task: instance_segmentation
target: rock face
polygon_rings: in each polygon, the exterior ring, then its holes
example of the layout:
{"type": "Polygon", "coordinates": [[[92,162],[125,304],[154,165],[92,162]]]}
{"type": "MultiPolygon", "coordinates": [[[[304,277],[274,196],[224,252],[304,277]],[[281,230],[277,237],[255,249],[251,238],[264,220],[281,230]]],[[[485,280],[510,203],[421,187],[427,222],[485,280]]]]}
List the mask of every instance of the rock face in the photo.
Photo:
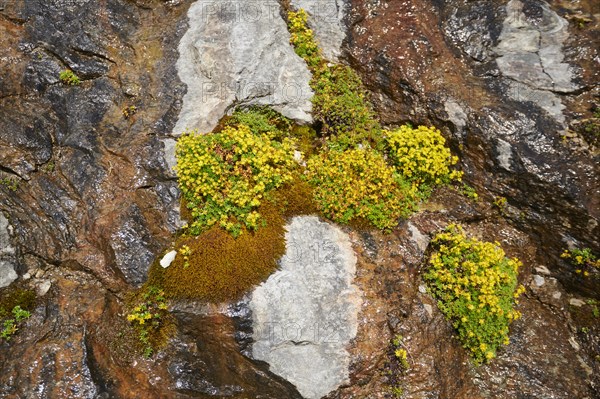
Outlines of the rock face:
{"type": "Polygon", "coordinates": [[[346,32],[347,26],[344,19],[348,16],[349,0],[291,0],[290,4],[296,9],[302,8],[308,12],[310,20],[309,25],[314,30],[316,38],[325,58],[331,61],[337,61],[342,52],[342,44],[346,36],[346,32]]]}
{"type": "Polygon", "coordinates": [[[234,106],[256,104],[269,105],[286,116],[304,123],[310,122],[311,98],[312,92],[308,84],[311,75],[302,59],[296,55],[289,42],[289,33],[280,13],[280,4],[274,0],[251,2],[240,0],[228,2],[201,0],[194,3],[188,11],[189,28],[179,44],[178,75],[187,87],[178,121],[173,131],[176,136],[188,129],[197,129],[203,133],[211,131],[223,115],[234,106]]]}
{"type": "Polygon", "coordinates": [[[348,381],[350,358],[345,346],[356,336],[357,314],[361,303],[359,291],[352,281],[355,273],[356,259],[348,236],[332,225],[322,222],[316,217],[295,217],[289,225],[286,237],[287,249],[279,270],[253,292],[250,303],[254,331],[252,351],[253,357],[267,362],[272,372],[281,376],[295,385],[300,393],[307,399],[319,399],[348,381]]]}
{"type": "Polygon", "coordinates": [[[548,248],[544,264],[552,265],[562,284],[595,297],[598,292],[598,280],[581,280],[559,256],[563,249],[571,246],[592,248],[596,253],[600,252],[600,244],[595,237],[600,237],[600,177],[597,150],[582,148],[581,141],[561,140],[564,129],[578,116],[591,114],[590,104],[597,103],[599,71],[593,60],[598,56],[598,22],[589,23],[584,30],[566,22],[569,16],[594,11],[595,2],[586,0],[568,10],[566,3],[551,7],[544,1],[443,2],[424,0],[401,2],[367,2],[356,0],[351,2],[350,25],[346,55],[349,63],[359,71],[368,87],[374,92],[372,99],[385,124],[396,125],[408,122],[440,127],[450,139],[450,146],[461,158],[466,180],[485,198],[506,197],[511,211],[506,214],[516,226],[532,234],[540,247],[548,248]]]}

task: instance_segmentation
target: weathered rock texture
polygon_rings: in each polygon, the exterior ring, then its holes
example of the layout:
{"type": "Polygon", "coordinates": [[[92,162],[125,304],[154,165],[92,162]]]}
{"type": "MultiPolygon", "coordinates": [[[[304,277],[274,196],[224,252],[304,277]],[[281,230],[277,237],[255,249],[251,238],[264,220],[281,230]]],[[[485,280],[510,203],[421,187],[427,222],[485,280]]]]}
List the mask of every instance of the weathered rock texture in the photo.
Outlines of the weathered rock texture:
{"type": "Polygon", "coordinates": [[[37,307],[10,342],[0,340],[0,398],[188,398],[192,397],[273,398],[300,398],[293,387],[239,352],[233,319],[218,312],[201,313],[199,305],[175,313],[180,328],[162,356],[146,361],[139,357],[124,315],[125,292],[145,281],[148,267],[172,238],[172,233],[179,225],[179,192],[162,155],[162,139],[171,136],[186,88],[179,80],[176,67],[178,43],[187,29],[187,9],[191,2],[150,0],[62,1],[30,0],[0,2],[0,179],[9,178],[19,182],[16,191],[0,183],[0,264],[1,286],[18,275],[20,280],[1,290],[11,290],[17,283],[40,294],[37,307]],[[66,86],[57,79],[61,70],[69,68],[83,80],[79,86],[66,86]],[[135,105],[137,112],[126,119],[122,109],[135,105]]]}
{"type": "Polygon", "coordinates": [[[337,228],[312,216],[295,217],[287,227],[286,242],[286,253],[281,262],[281,269],[275,273],[252,293],[250,304],[254,331],[252,351],[253,357],[267,362],[272,372],[283,377],[295,385],[306,399],[319,399],[348,381],[349,355],[345,347],[356,336],[357,316],[361,301],[359,292],[353,281],[356,265],[356,259],[348,236],[337,228]]]}
{"type": "Polygon", "coordinates": [[[274,109],[291,118],[306,123],[312,120],[310,115],[312,91],[309,86],[310,73],[302,59],[296,55],[289,42],[289,33],[282,17],[279,3],[274,0],[251,2],[240,0],[224,2],[201,0],[194,3],[188,11],[189,28],[179,44],[178,75],[187,86],[180,115],[173,131],[177,136],[187,129],[197,129],[202,133],[210,132],[226,112],[236,106],[254,104],[271,105],[274,109]]]}
{"type": "MultiPolygon", "coordinates": [[[[600,324],[588,299],[600,295],[598,272],[584,279],[558,256],[566,246],[588,247],[600,252],[598,150],[588,138],[562,132],[591,115],[591,103],[598,103],[599,2],[468,0],[350,1],[348,18],[341,15],[343,2],[323,1],[339,7],[334,21],[323,21],[313,10],[310,22],[327,51],[335,52],[342,36],[339,21],[348,23],[347,35],[339,57],[361,73],[384,124],[431,124],[441,127],[461,160],[467,181],[477,188],[482,200],[475,205],[449,189],[437,193],[432,204],[390,235],[347,231],[357,256],[355,283],[363,294],[355,340],[334,343],[336,364],[321,363],[324,374],[309,388],[304,370],[284,374],[313,398],[342,383],[327,398],[385,398],[393,386],[401,386],[410,398],[600,398],[600,324]],[[449,221],[459,221],[480,238],[500,241],[509,254],[525,261],[520,280],[529,288],[519,307],[524,317],[511,326],[511,342],[491,364],[474,369],[446,321],[422,286],[421,275],[428,237],[449,221]],[[399,370],[389,343],[399,333],[408,352],[409,370],[399,370]],[[490,205],[495,195],[506,197],[509,203],[501,213],[490,205]]],[[[251,314],[246,304],[219,307],[175,302],[176,333],[164,351],[147,361],[133,352],[136,340],[123,317],[125,292],[144,281],[150,262],[168,246],[179,223],[177,186],[161,152],[172,155],[173,135],[185,92],[198,96],[192,83],[179,81],[178,48],[190,22],[203,15],[188,12],[191,0],[95,0],[61,1],[0,1],[0,177],[17,180],[17,190],[0,183],[0,272],[4,282],[20,277],[0,293],[19,285],[39,292],[38,306],[10,342],[0,341],[0,398],[177,398],[210,397],[294,399],[302,397],[293,385],[270,372],[268,364],[251,360],[252,350],[265,351],[273,368],[290,366],[274,357],[278,349],[251,339],[264,335],[251,321],[268,317],[285,321],[279,302],[272,312],[251,314]],[[79,87],[60,84],[58,73],[68,67],[83,79],[79,87]],[[137,106],[137,113],[125,118],[123,108],[137,106]]],[[[242,86],[248,94],[248,83],[309,81],[308,71],[289,46],[278,3],[266,1],[273,23],[232,16],[228,10],[216,13],[211,24],[191,25],[186,78],[242,86]]],[[[309,93],[296,108],[269,88],[250,95],[237,94],[201,114],[214,122],[233,104],[271,103],[297,119],[308,121],[309,93]]],[[[307,288],[297,304],[327,292],[318,277],[336,263],[327,263],[306,282],[306,274],[292,280],[280,274],[279,282],[307,288]]],[[[354,335],[352,301],[343,296],[307,304],[317,309],[343,309],[351,316],[341,331],[346,340],[354,335]]],[[[337,289],[351,289],[349,271],[342,268],[337,289]]],[[[282,350],[316,350],[315,345],[292,345],[287,340],[282,350]]],[[[314,222],[317,230],[328,236],[337,229],[314,222]]],[[[179,124],[189,127],[185,110],[179,124]]],[[[203,106],[192,101],[186,110],[203,106]]]]}
{"type": "Polygon", "coordinates": [[[594,357],[597,352],[598,320],[592,320],[591,308],[584,304],[579,313],[586,316],[586,321],[578,320],[569,301],[573,296],[556,279],[556,272],[546,276],[544,286],[536,286],[534,274],[543,269],[544,252],[524,233],[511,226],[496,209],[485,203],[467,201],[452,189],[437,192],[428,208],[390,235],[368,232],[350,234],[358,259],[355,283],[363,293],[363,305],[361,309],[357,336],[348,348],[351,354],[351,382],[326,398],[390,398],[392,387],[401,387],[405,397],[413,399],[442,398],[463,398],[467,399],[532,397],[539,398],[593,398],[598,396],[598,379],[594,374],[600,365],[594,357]],[[501,348],[496,359],[489,364],[476,368],[470,364],[468,354],[456,339],[452,326],[438,309],[435,301],[427,292],[421,277],[427,256],[419,235],[429,236],[451,221],[463,223],[469,233],[481,239],[500,242],[509,257],[516,256],[524,262],[519,280],[528,288],[517,307],[524,316],[510,326],[510,344],[501,348]],[[409,369],[403,370],[395,359],[391,342],[398,335],[402,336],[403,348],[407,350],[409,369]]]}
{"type": "Polygon", "coordinates": [[[599,12],[597,2],[583,1],[575,5],[557,1],[549,4],[543,1],[461,1],[445,2],[422,0],[399,2],[368,2],[357,0],[351,2],[350,26],[346,50],[347,59],[362,75],[367,85],[374,93],[372,98],[384,123],[395,126],[406,122],[439,126],[450,139],[453,150],[460,155],[467,179],[485,198],[506,197],[509,205],[508,217],[521,229],[528,232],[540,247],[547,248],[545,261],[567,287],[596,297],[599,291],[598,279],[582,279],[559,256],[565,247],[591,247],[596,253],[600,252],[600,194],[598,151],[581,138],[563,139],[564,129],[577,119],[591,116],[593,102],[598,103],[598,71],[598,14],[582,29],[576,23],[565,24],[575,15],[592,16],[599,12]]]}
{"type": "Polygon", "coordinates": [[[506,15],[497,44],[492,51],[497,55],[496,62],[503,76],[511,80],[507,89],[508,96],[516,101],[532,101],[562,124],[565,120],[563,113],[565,107],[556,93],[572,93],[579,89],[578,85],[573,82],[574,74],[573,67],[564,61],[563,45],[569,35],[568,30],[568,21],[561,17],[544,3],[539,3],[535,18],[528,18],[528,12],[527,8],[532,6],[517,0],[510,0],[505,9],[506,15]]]}

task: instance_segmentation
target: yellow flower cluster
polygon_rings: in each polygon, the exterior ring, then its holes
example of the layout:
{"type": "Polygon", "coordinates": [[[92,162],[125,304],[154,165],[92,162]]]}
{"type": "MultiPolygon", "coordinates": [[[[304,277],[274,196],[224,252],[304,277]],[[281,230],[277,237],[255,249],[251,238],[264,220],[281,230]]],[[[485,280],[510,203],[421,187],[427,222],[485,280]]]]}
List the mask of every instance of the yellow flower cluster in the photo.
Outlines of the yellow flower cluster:
{"type": "Polygon", "coordinates": [[[575,266],[576,268],[575,272],[578,274],[582,274],[586,277],[590,274],[590,270],[593,268],[600,269],[600,260],[592,252],[590,248],[579,249],[577,248],[570,250],[566,250],[561,254],[561,258],[569,260],[571,264],[575,266]]]}
{"type": "Polygon", "coordinates": [[[321,53],[314,37],[313,31],[307,27],[307,21],[308,17],[305,10],[301,9],[297,12],[291,11],[288,14],[288,26],[290,33],[290,42],[293,46],[297,54],[304,59],[311,70],[317,68],[322,62],[321,53]]]}
{"type": "Polygon", "coordinates": [[[473,238],[467,238],[461,226],[452,224],[433,239],[432,243],[436,251],[431,255],[429,268],[424,277],[432,294],[437,298],[440,310],[452,321],[465,347],[471,351],[473,359],[477,364],[495,357],[497,348],[502,344],[508,344],[509,324],[521,316],[520,312],[514,309],[514,305],[518,303],[517,299],[524,291],[524,287],[517,284],[518,269],[521,265],[520,260],[507,258],[498,243],[483,242],[473,238]]]}
{"type": "Polygon", "coordinates": [[[285,138],[277,142],[271,133],[254,134],[247,125],[240,125],[235,127],[227,126],[221,132],[214,134],[200,135],[195,132],[184,134],[178,141],[176,150],[177,160],[177,172],[180,186],[190,209],[193,219],[190,225],[190,232],[196,235],[217,224],[236,236],[240,234],[242,224],[251,229],[256,229],[260,221],[260,216],[257,210],[267,192],[279,187],[293,178],[292,170],[296,165],[293,157],[294,143],[291,139],[285,138]]]}
{"type": "Polygon", "coordinates": [[[404,176],[418,186],[423,184],[431,186],[449,182],[453,180],[461,180],[462,172],[451,170],[451,167],[457,163],[458,158],[452,155],[449,148],[445,147],[445,139],[437,128],[421,126],[415,129],[406,125],[392,131],[384,132],[387,137],[387,142],[390,152],[390,156],[395,165],[404,176]]]}
{"type": "Polygon", "coordinates": [[[131,312],[126,317],[128,321],[137,323],[139,325],[143,325],[151,321],[157,323],[161,316],[159,311],[163,311],[167,309],[167,306],[163,291],[153,287],[151,287],[144,295],[144,300],[139,304],[133,308],[131,312]]]}
{"type": "Polygon", "coordinates": [[[184,269],[189,267],[190,266],[189,259],[193,252],[189,246],[187,245],[183,245],[178,249],[179,254],[183,256],[184,261],[183,266],[184,269]]]}
{"type": "Polygon", "coordinates": [[[414,207],[414,193],[409,185],[404,182],[399,174],[385,162],[384,157],[379,153],[369,148],[362,149],[356,148],[343,151],[325,151],[309,159],[307,167],[307,175],[310,183],[314,185],[315,200],[322,211],[327,217],[339,222],[346,223],[355,218],[363,218],[368,220],[377,227],[383,229],[389,229],[395,226],[399,218],[406,217],[410,214],[414,207]]]}

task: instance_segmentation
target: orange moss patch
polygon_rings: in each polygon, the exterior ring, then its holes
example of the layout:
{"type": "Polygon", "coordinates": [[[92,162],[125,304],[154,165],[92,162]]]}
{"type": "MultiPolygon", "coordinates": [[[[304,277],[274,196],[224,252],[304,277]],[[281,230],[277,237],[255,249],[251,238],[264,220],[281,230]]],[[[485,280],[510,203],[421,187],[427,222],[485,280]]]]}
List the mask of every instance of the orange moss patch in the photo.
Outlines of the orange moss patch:
{"type": "Polygon", "coordinates": [[[186,245],[192,250],[188,260],[189,266],[184,268],[184,257],[179,254],[169,268],[163,269],[156,261],[150,271],[148,283],[162,287],[168,297],[199,299],[217,302],[238,298],[255,285],[265,280],[277,267],[277,260],[281,258],[285,252],[284,225],[285,221],[273,204],[264,204],[259,211],[264,218],[265,225],[254,232],[245,230],[237,239],[220,227],[214,227],[196,237],[183,236],[176,241],[177,250],[186,245]]]}
{"type": "Polygon", "coordinates": [[[274,202],[280,210],[281,214],[286,218],[290,218],[294,216],[303,215],[318,214],[319,212],[316,204],[314,201],[314,195],[312,186],[300,176],[296,176],[292,182],[288,183],[276,191],[273,196],[274,202]]]}

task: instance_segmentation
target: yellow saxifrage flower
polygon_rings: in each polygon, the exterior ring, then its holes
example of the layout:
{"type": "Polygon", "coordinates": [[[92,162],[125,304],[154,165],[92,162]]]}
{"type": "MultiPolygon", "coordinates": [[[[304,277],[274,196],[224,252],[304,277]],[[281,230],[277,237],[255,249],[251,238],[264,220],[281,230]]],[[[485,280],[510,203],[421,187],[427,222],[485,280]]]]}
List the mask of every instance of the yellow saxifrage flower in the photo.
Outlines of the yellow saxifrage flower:
{"type": "Polygon", "coordinates": [[[429,261],[430,266],[424,276],[430,290],[437,300],[441,311],[452,321],[465,348],[470,350],[474,362],[478,364],[495,357],[497,348],[501,345],[508,343],[508,324],[520,317],[520,312],[514,309],[517,299],[525,290],[523,286],[519,286],[517,282],[518,269],[521,264],[517,259],[506,258],[504,251],[495,243],[483,242],[466,236],[461,226],[451,224],[443,231],[437,234],[431,242],[435,249],[429,261]]]}
{"type": "Polygon", "coordinates": [[[219,133],[202,135],[192,132],[182,135],[178,141],[176,149],[177,163],[176,169],[181,189],[193,217],[189,229],[192,234],[199,234],[217,223],[235,236],[239,235],[242,226],[252,230],[256,229],[261,221],[260,216],[256,211],[261,204],[264,195],[291,180],[293,176],[292,171],[297,166],[293,158],[295,144],[292,139],[284,138],[278,141],[269,132],[260,134],[253,133],[248,126],[241,124],[235,127],[227,126],[219,133]]]}
{"type": "Polygon", "coordinates": [[[374,150],[367,148],[362,149],[356,148],[343,151],[337,151],[333,150],[325,151],[309,159],[307,167],[307,176],[309,181],[314,187],[315,199],[319,207],[326,216],[337,222],[347,223],[356,218],[362,218],[368,220],[375,226],[382,229],[390,229],[396,225],[399,218],[407,217],[414,209],[415,197],[410,187],[394,169],[387,165],[383,156],[374,150]]]}
{"type": "Polygon", "coordinates": [[[440,131],[436,128],[421,126],[415,129],[406,125],[395,130],[384,132],[391,159],[396,168],[410,181],[417,186],[426,186],[431,187],[436,185],[448,183],[453,180],[461,181],[462,172],[450,169],[459,161],[457,157],[452,155],[440,131]]]}

